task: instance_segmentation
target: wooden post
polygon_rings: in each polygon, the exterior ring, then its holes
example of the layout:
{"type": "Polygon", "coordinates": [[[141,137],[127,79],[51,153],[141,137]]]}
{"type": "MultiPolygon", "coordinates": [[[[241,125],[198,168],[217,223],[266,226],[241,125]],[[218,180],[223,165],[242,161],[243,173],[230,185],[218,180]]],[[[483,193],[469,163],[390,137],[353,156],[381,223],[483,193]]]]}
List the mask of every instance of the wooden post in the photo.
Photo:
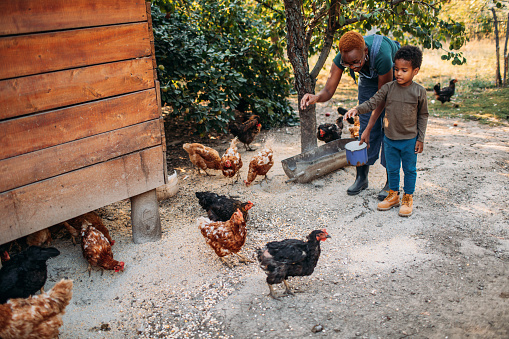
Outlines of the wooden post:
{"type": "Polygon", "coordinates": [[[137,244],[156,241],[160,240],[162,236],[158,202],[155,189],[149,191],[136,196],[131,197],[131,211],[132,229],[133,241],[137,244]]]}

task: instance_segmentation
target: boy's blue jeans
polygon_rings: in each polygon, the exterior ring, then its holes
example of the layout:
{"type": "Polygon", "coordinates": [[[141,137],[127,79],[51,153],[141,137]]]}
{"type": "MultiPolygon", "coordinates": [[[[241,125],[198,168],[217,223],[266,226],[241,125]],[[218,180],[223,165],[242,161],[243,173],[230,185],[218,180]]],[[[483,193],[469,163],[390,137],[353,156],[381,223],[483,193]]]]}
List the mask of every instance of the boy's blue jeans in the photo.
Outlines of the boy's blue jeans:
{"type": "Polygon", "coordinates": [[[389,188],[394,191],[399,191],[400,177],[400,167],[402,167],[404,172],[404,193],[409,194],[413,194],[415,190],[415,184],[417,175],[416,170],[417,155],[415,152],[415,146],[417,138],[402,140],[392,140],[384,136],[384,146],[386,166],[387,172],[388,174],[389,188]]]}

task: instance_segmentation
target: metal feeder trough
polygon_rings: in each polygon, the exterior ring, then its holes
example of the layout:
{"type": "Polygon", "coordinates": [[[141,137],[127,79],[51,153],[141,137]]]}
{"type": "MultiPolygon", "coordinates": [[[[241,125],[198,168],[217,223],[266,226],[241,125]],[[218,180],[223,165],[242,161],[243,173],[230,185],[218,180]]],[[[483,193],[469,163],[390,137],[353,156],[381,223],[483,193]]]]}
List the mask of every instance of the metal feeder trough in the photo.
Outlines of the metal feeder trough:
{"type": "Polygon", "coordinates": [[[340,139],[332,141],[314,149],[283,160],[282,161],[282,166],[286,174],[291,179],[288,181],[296,181],[300,183],[306,183],[341,168],[348,166],[346,155],[345,145],[350,142],[358,139],[349,138],[347,139],[340,139]]]}

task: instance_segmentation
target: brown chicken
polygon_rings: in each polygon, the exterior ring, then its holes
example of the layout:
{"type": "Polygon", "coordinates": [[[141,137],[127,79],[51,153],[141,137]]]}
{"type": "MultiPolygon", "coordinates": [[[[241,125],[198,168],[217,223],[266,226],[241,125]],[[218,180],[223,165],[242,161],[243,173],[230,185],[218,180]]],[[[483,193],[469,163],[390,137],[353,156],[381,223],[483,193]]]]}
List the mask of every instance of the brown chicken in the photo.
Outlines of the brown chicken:
{"type": "Polygon", "coordinates": [[[238,140],[242,142],[247,150],[251,151],[255,150],[249,146],[252,142],[257,134],[259,134],[262,126],[259,121],[261,119],[256,115],[252,115],[246,122],[240,123],[233,121],[230,122],[228,128],[231,134],[238,138],[238,140]]]}
{"type": "Polygon", "coordinates": [[[52,241],[52,238],[51,233],[49,228],[48,228],[35,232],[31,234],[26,237],[26,241],[28,246],[37,246],[50,245],[52,241]]]}
{"type": "Polygon", "coordinates": [[[115,241],[111,237],[108,230],[104,224],[102,219],[96,212],[92,211],[66,221],[63,225],[71,234],[73,238],[73,243],[76,243],[74,238],[78,236],[78,233],[74,230],[81,230],[84,221],[88,222],[104,235],[111,245],[114,245],[115,241]]]}
{"type": "MultiPolygon", "coordinates": [[[[249,167],[247,178],[248,179],[244,181],[247,187],[253,182],[258,175],[265,176],[265,180],[267,181],[267,172],[270,170],[274,163],[273,158],[273,153],[272,149],[266,147],[259,152],[256,156],[254,156],[250,162],[249,167]]],[[[260,183],[261,186],[261,180],[260,183]]]]}
{"type": "Polygon", "coordinates": [[[221,163],[221,159],[217,151],[211,148],[198,143],[185,143],[182,148],[189,154],[190,160],[196,167],[199,173],[201,168],[207,175],[211,175],[205,170],[209,169],[218,170],[222,170],[221,163]]]}
{"type": "Polygon", "coordinates": [[[244,244],[246,239],[246,223],[239,208],[227,222],[218,221],[214,222],[207,218],[203,217],[198,218],[197,221],[198,226],[208,245],[213,249],[223,262],[230,267],[232,267],[224,258],[226,255],[235,254],[239,256],[242,262],[252,262],[238,253],[244,244]]]}
{"type": "Polygon", "coordinates": [[[81,243],[83,255],[89,263],[88,271],[90,277],[91,267],[94,266],[109,270],[113,270],[117,272],[124,270],[124,262],[120,262],[113,259],[113,255],[110,243],[103,233],[96,229],[91,223],[86,220],[84,220],[82,224],[81,235],[82,238],[81,243]]]}
{"type": "Polygon", "coordinates": [[[221,159],[221,166],[223,175],[230,178],[237,174],[237,181],[240,174],[239,172],[243,165],[240,153],[239,153],[236,145],[238,140],[236,137],[231,142],[230,146],[225,152],[221,159]]]}
{"type": "Polygon", "coordinates": [[[359,117],[357,115],[353,118],[347,119],[349,123],[353,124],[355,126],[349,127],[349,131],[351,136],[351,138],[357,138],[359,137],[360,123],[359,117]],[[354,121],[351,121],[352,120],[354,121]]]}
{"type": "Polygon", "coordinates": [[[52,289],[45,293],[27,298],[11,299],[6,303],[0,305],[0,337],[4,339],[49,339],[58,337],[60,327],[63,323],[62,316],[65,312],[65,308],[69,303],[72,297],[73,281],[63,279],[56,283],[52,289]]]}

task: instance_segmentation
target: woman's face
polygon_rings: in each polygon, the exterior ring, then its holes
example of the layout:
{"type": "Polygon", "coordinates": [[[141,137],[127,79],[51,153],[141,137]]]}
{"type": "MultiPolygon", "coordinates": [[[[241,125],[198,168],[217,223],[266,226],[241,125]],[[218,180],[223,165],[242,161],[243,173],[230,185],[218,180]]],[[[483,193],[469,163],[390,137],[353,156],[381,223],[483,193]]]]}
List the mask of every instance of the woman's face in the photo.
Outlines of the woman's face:
{"type": "Polygon", "coordinates": [[[349,52],[342,54],[341,59],[341,65],[345,67],[351,68],[355,72],[359,72],[364,65],[367,59],[368,52],[368,48],[365,46],[364,50],[360,49],[355,49],[349,52]]]}

